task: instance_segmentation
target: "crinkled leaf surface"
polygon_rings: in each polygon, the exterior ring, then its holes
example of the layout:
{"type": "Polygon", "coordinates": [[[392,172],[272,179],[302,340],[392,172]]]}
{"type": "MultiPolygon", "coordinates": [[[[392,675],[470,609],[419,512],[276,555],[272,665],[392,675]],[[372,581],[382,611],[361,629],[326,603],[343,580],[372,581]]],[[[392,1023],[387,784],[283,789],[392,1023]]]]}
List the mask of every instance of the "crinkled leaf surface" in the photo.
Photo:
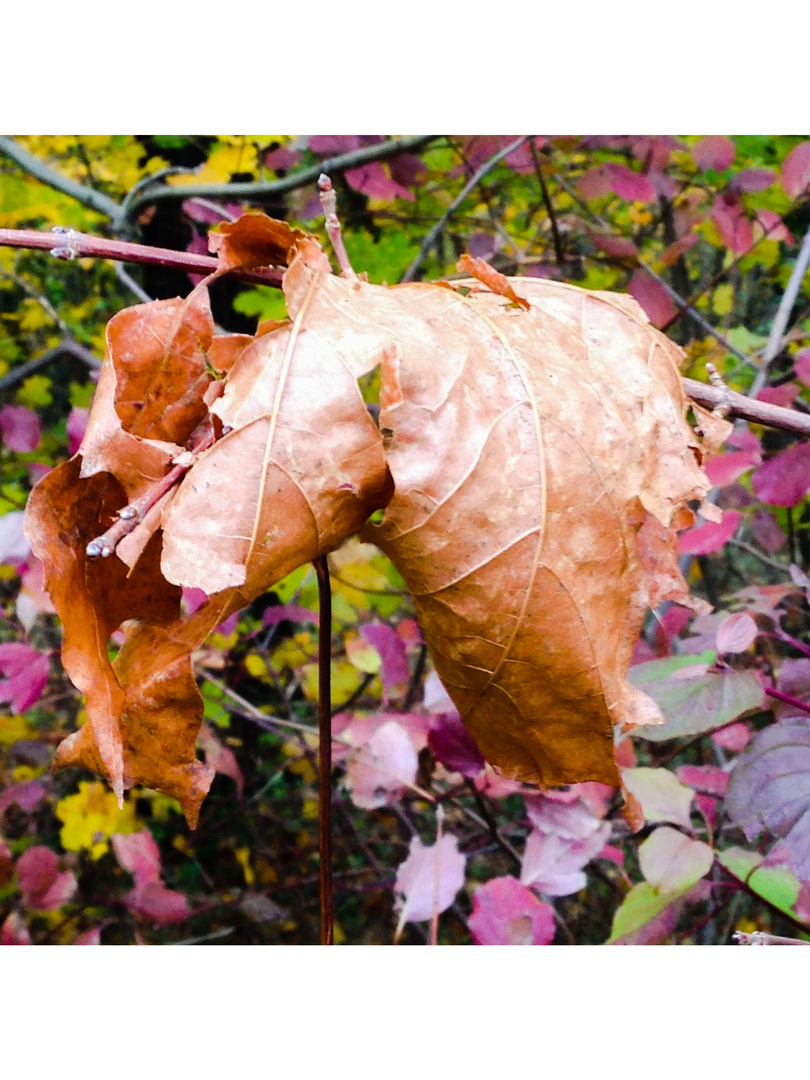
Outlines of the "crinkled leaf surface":
{"type": "Polygon", "coordinates": [[[743,828],[749,840],[755,839],[764,829],[783,839],[791,854],[795,871],[802,880],[810,879],[810,721],[796,718],[768,726],[756,735],[749,747],[734,763],[726,805],[731,818],[743,828]]]}
{"type": "Polygon", "coordinates": [[[632,298],[521,278],[522,308],[475,282],[384,287],[333,276],[316,241],[287,226],[253,213],[221,229],[215,242],[222,270],[281,262],[289,322],[263,325],[254,339],[214,336],[204,284],[185,301],[161,301],[124,311],[109,324],[107,357],[79,456],[46,477],[33,494],[26,527],[65,629],[64,667],[87,697],[89,723],[61,747],[58,764],[83,764],[109,777],[117,793],[138,782],[178,796],[191,823],[212,777],[193,752],[202,714],[189,658],[211,629],[302,563],[335,549],[377,509],[388,506],[382,524],[367,533],[390,556],[407,583],[439,675],[481,751],[507,775],[550,786],[590,779],[616,785],[613,726],[662,722],[658,705],[627,682],[626,673],[646,608],[665,599],[690,600],[677,566],[677,532],[694,521],[686,504],[709,490],[696,440],[686,423],[679,350],[653,328],[632,298]],[[161,477],[201,423],[218,436],[113,557],[89,564],[85,544],[110,526],[118,509],[161,477]],[[381,367],[380,431],[368,414],[356,379],[381,367]],[[193,614],[180,615],[178,589],[199,588],[209,597],[193,614]],[[126,621],[125,642],[112,667],[105,652],[109,634],[126,621]]]}
{"type": "Polygon", "coordinates": [[[629,670],[629,681],[656,701],[667,720],[663,726],[638,728],[632,734],[648,740],[658,741],[700,734],[726,724],[750,710],[762,707],[764,689],[751,671],[707,671],[705,665],[713,663],[717,656],[711,652],[698,655],[682,655],[636,665],[629,670]]]}

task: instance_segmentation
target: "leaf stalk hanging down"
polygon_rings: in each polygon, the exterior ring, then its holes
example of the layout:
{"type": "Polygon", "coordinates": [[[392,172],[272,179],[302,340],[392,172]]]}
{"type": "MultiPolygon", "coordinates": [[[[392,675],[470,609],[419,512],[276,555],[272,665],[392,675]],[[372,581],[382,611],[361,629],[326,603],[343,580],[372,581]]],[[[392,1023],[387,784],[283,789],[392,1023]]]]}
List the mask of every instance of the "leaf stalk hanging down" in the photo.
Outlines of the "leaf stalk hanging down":
{"type": "Polygon", "coordinates": [[[319,721],[319,832],[321,945],[334,945],[334,906],[332,872],[332,808],[331,649],[332,618],[331,613],[331,593],[328,563],[325,555],[314,561],[318,583],[319,605],[318,662],[319,721]]]}

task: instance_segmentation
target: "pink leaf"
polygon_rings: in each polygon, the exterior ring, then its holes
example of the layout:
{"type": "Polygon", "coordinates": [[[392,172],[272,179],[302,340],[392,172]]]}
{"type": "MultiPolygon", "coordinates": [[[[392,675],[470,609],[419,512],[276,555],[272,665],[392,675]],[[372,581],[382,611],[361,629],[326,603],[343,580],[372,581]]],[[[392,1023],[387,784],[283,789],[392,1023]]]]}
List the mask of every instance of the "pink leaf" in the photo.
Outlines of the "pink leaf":
{"type": "Polygon", "coordinates": [[[810,386],[810,348],[806,348],[799,351],[794,358],[794,370],[797,376],[805,386],[810,386]]]}
{"type": "Polygon", "coordinates": [[[790,507],[798,505],[810,490],[810,443],[797,443],[780,452],[763,465],[753,474],[752,483],[754,492],[761,501],[777,506],[790,507]]]}
{"type": "Polygon", "coordinates": [[[723,514],[722,522],[718,524],[710,522],[697,526],[680,535],[678,539],[681,554],[706,555],[720,550],[735,533],[743,516],[738,511],[726,510],[723,514]]]}
{"type": "Polygon", "coordinates": [[[696,766],[686,765],[678,768],[677,774],[680,781],[697,791],[701,791],[708,794],[723,797],[727,792],[730,774],[716,766],[696,766]]]}
{"type": "Polygon", "coordinates": [[[423,690],[423,705],[430,713],[446,713],[456,711],[453,703],[443,685],[437,673],[433,670],[426,677],[423,690]]]}
{"type": "Polygon", "coordinates": [[[637,258],[639,253],[635,244],[631,239],[607,234],[592,233],[589,234],[596,246],[610,256],[616,258],[637,258]]]}
{"type": "Polygon", "coordinates": [[[351,187],[365,194],[371,198],[391,201],[397,198],[404,198],[414,202],[415,198],[413,193],[392,179],[382,162],[370,162],[358,168],[346,171],[345,178],[351,187]]]}
{"type": "MultiPolygon", "coordinates": [[[[69,452],[71,456],[77,453],[85,434],[89,415],[89,408],[73,407],[69,415],[67,423],[67,431],[69,452]]],[[[201,254],[207,254],[207,249],[201,254]]]]}
{"type": "Polygon", "coordinates": [[[487,763],[482,773],[475,777],[474,782],[476,789],[490,798],[502,798],[524,791],[523,786],[520,782],[504,778],[488,763],[487,763]]]}
{"type": "Polygon", "coordinates": [[[603,165],[589,170],[580,177],[577,183],[577,187],[582,197],[588,202],[605,196],[610,193],[612,189],[607,171],[603,165]]]}
{"type": "Polygon", "coordinates": [[[36,702],[42,694],[48,679],[49,671],[49,659],[23,643],[8,642],[0,645],[0,675],[6,676],[0,684],[0,701],[11,702],[15,712],[22,712],[36,702]]]}
{"type": "Polygon", "coordinates": [[[206,764],[216,772],[229,777],[236,783],[237,797],[241,802],[244,788],[244,778],[234,753],[231,749],[222,744],[211,727],[207,722],[203,722],[198,737],[198,744],[204,751],[206,764]]]}
{"type": "Polygon", "coordinates": [[[799,392],[800,388],[796,383],[788,382],[779,386],[763,387],[757,394],[757,400],[783,407],[788,408],[792,406],[799,392]]]}
{"type": "Polygon", "coordinates": [[[509,874],[492,880],[476,889],[473,899],[473,910],[467,922],[475,943],[479,945],[550,945],[555,935],[555,925],[553,908],[539,900],[531,890],[509,874]]]}
{"type": "Polygon", "coordinates": [[[315,153],[322,156],[342,154],[361,148],[363,144],[361,136],[353,135],[346,136],[334,135],[317,135],[309,137],[308,146],[315,153]]]}
{"type": "Polygon", "coordinates": [[[719,746],[732,752],[740,752],[746,747],[751,737],[751,733],[746,723],[742,722],[737,722],[712,733],[712,740],[719,746]]]}
{"type": "Polygon", "coordinates": [[[370,623],[360,627],[360,633],[364,640],[380,654],[382,662],[383,701],[387,701],[393,693],[407,685],[410,673],[407,658],[407,651],[405,643],[394,630],[382,623],[370,623]]]}
{"type": "Polygon", "coordinates": [[[771,210],[757,208],[755,212],[757,225],[761,226],[764,235],[769,239],[775,241],[781,241],[792,246],[795,242],[794,237],[784,224],[779,214],[771,210]]]}
{"type": "Polygon", "coordinates": [[[0,795],[0,816],[13,803],[25,812],[31,812],[36,808],[45,796],[45,788],[39,779],[33,779],[25,782],[9,785],[0,795]]]}
{"type": "Polygon", "coordinates": [[[16,912],[12,912],[8,916],[0,929],[0,945],[31,945],[31,940],[30,935],[20,914],[16,912]]]}
{"type": "Polygon", "coordinates": [[[284,604],[266,609],[262,618],[262,624],[265,628],[271,625],[276,625],[282,622],[287,621],[298,623],[306,622],[318,624],[319,620],[318,613],[294,604],[284,604]]]}
{"type": "Polygon", "coordinates": [[[160,926],[164,926],[183,921],[192,914],[185,896],[181,893],[167,889],[160,881],[154,881],[138,886],[123,897],[123,901],[132,914],[141,919],[152,922],[160,926]]]}
{"type": "Polygon", "coordinates": [[[0,563],[12,562],[17,563],[25,561],[30,553],[30,545],[23,531],[24,511],[12,511],[0,516],[0,563]]]}
{"type": "Polygon", "coordinates": [[[615,163],[608,163],[606,167],[607,175],[611,189],[621,198],[627,201],[652,202],[656,200],[656,191],[649,179],[645,176],[632,170],[628,166],[615,163]]]}
{"type": "Polygon", "coordinates": [[[119,864],[135,878],[136,886],[142,886],[159,880],[161,869],[159,849],[151,833],[147,828],[136,833],[128,834],[113,834],[111,838],[114,851],[119,864]]]}
{"type": "Polygon", "coordinates": [[[696,792],[695,797],[695,803],[699,812],[701,813],[710,829],[714,829],[717,819],[717,799],[702,792],[696,792]]]}
{"type": "Polygon", "coordinates": [[[765,168],[753,168],[742,170],[733,176],[728,186],[732,191],[757,192],[767,189],[777,181],[777,175],[773,170],[765,168]]]}
{"type": "Polygon", "coordinates": [[[612,827],[607,823],[597,823],[597,827],[587,838],[577,841],[572,841],[555,834],[546,834],[534,828],[526,841],[521,871],[521,882],[551,896],[564,896],[580,891],[588,883],[582,868],[604,848],[612,827]]]}
{"type": "Polygon", "coordinates": [[[19,885],[24,906],[40,910],[56,910],[71,900],[77,889],[76,879],[71,872],[58,872],[58,858],[55,852],[45,846],[32,846],[17,860],[17,870],[19,885]]]}
{"type": "Polygon", "coordinates": [[[747,651],[756,639],[758,632],[758,628],[754,619],[746,611],[731,615],[722,622],[717,631],[717,653],[741,653],[747,651]]]}
{"type": "Polygon", "coordinates": [[[705,171],[710,169],[719,172],[725,171],[733,162],[736,152],[734,144],[727,136],[714,135],[701,138],[692,150],[692,157],[700,170],[705,171]]]}
{"type": "Polygon", "coordinates": [[[761,463],[761,456],[758,449],[751,451],[743,450],[720,454],[708,460],[705,466],[706,474],[714,487],[723,487],[733,483],[753,467],[761,463]]]}
{"type": "Polygon", "coordinates": [[[663,326],[676,316],[677,311],[671,298],[659,283],[653,279],[644,270],[637,270],[630,282],[628,288],[633,297],[639,302],[653,324],[657,326],[663,326]]]}
{"type": "Polygon", "coordinates": [[[763,549],[770,554],[782,549],[787,541],[787,537],[773,514],[769,510],[761,509],[756,511],[751,522],[753,536],[763,549]]]}
{"type": "Polygon", "coordinates": [[[528,817],[535,828],[547,835],[555,835],[565,840],[576,842],[587,839],[600,828],[600,820],[591,813],[582,800],[578,799],[574,802],[562,803],[549,798],[544,795],[526,796],[525,802],[528,817]]]}
{"type": "Polygon", "coordinates": [[[39,419],[33,411],[23,406],[13,406],[9,405],[0,409],[0,431],[4,443],[10,450],[20,453],[28,453],[36,449],[41,440],[41,431],[39,419]]]}
{"type": "Polygon", "coordinates": [[[461,720],[457,712],[438,714],[428,736],[428,745],[439,762],[447,768],[468,778],[473,778],[480,774],[485,765],[485,761],[477,745],[461,720]]]}
{"type": "Polygon", "coordinates": [[[72,944],[79,946],[99,946],[101,943],[101,931],[103,927],[99,926],[91,929],[81,934],[72,944]]]}
{"type": "Polygon", "coordinates": [[[440,845],[425,846],[417,836],[411,840],[408,858],[398,867],[394,889],[398,895],[397,906],[400,913],[400,927],[406,922],[419,922],[431,919],[435,908],[440,914],[449,907],[464,884],[465,856],[459,852],[456,837],[446,834],[441,837],[440,845]]]}
{"type": "Polygon", "coordinates": [[[389,720],[376,730],[367,743],[350,757],[346,773],[346,782],[351,790],[352,800],[356,806],[368,809],[376,808],[401,798],[406,787],[415,783],[418,766],[417,752],[407,731],[396,720],[389,720]]]}
{"type": "Polygon", "coordinates": [[[786,157],[781,167],[781,182],[784,190],[790,199],[796,199],[804,192],[810,182],[810,141],[806,141],[797,145],[786,157]]]}
{"type": "Polygon", "coordinates": [[[735,254],[741,254],[747,251],[753,244],[753,233],[751,225],[746,216],[743,208],[735,198],[721,195],[715,201],[712,211],[711,216],[723,243],[735,254]]]}

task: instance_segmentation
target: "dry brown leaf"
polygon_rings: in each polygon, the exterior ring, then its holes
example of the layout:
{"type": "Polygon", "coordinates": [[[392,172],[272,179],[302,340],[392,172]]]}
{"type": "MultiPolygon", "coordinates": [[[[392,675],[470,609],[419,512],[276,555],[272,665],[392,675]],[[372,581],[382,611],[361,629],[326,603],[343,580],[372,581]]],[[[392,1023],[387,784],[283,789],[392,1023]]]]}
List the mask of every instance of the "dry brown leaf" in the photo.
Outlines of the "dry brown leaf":
{"type": "Polygon", "coordinates": [[[509,279],[480,258],[474,258],[467,254],[463,254],[457,263],[457,270],[468,273],[498,295],[507,297],[513,303],[526,310],[530,310],[530,304],[524,297],[517,295],[509,279]]]}
{"type": "Polygon", "coordinates": [[[619,785],[613,754],[613,726],[662,722],[657,706],[625,679],[646,606],[667,598],[690,602],[677,566],[676,533],[694,520],[687,500],[704,497],[710,485],[696,462],[701,452],[686,420],[677,348],[650,325],[633,298],[520,278],[521,302],[508,278],[464,296],[438,283],[385,287],[334,277],[316,240],[254,213],[223,229],[213,244],[226,268],[285,262],[284,290],[291,322],[264,327],[253,341],[212,342],[203,289],[181,305],[132,309],[113,327],[80,477],[77,460],[55,471],[33,497],[28,532],[46,566],[66,628],[66,668],[87,696],[91,723],[65,743],[58,760],[84,764],[109,776],[115,788],[144,782],[178,796],[192,822],[211,777],[193,755],[202,710],[189,658],[214,626],[297,566],[334,549],[378,508],[388,505],[382,525],[366,531],[396,563],[408,585],[439,674],[485,756],[509,775],[549,786],[592,779],[619,785]],[[162,473],[209,407],[222,438],[198,457],[178,488],[152,511],[130,553],[131,578],[117,555],[89,566],[80,546],[106,526],[114,510],[162,473]],[[181,619],[175,603],[154,598],[155,590],[178,596],[168,582],[204,588],[210,598],[195,615],[181,619]],[[356,381],[380,364],[382,377],[380,431],[370,419],[356,381]],[[127,618],[126,640],[113,668],[106,664],[106,637],[127,618]],[[226,380],[214,386],[204,366],[205,354],[226,380]],[[97,608],[122,581],[122,594],[100,615],[97,608]]]}

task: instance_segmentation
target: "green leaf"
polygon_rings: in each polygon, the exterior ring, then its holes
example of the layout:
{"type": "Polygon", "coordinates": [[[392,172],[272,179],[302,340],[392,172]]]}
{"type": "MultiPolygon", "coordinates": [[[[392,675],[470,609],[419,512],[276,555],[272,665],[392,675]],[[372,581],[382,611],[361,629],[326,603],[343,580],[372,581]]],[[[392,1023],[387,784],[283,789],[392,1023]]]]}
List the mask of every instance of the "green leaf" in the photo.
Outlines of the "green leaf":
{"type": "Polygon", "coordinates": [[[658,893],[652,885],[645,881],[633,887],[628,893],[615,914],[610,937],[606,944],[615,944],[621,939],[638,931],[671,904],[684,896],[686,890],[673,893],[658,893]]]}
{"type": "Polygon", "coordinates": [[[745,882],[755,892],[778,909],[796,918],[795,906],[801,884],[790,871],[783,867],[758,867],[764,857],[758,853],[737,847],[733,847],[718,853],[719,862],[735,877],[745,882]]]}
{"type": "Polygon", "coordinates": [[[622,781],[627,790],[639,800],[646,822],[671,822],[681,825],[687,829],[691,828],[690,810],[694,794],[693,790],[680,783],[673,773],[664,768],[639,767],[622,769],[622,781]]]}
{"type": "Polygon", "coordinates": [[[711,869],[714,859],[714,853],[707,843],[687,837],[677,829],[664,825],[655,830],[639,847],[639,863],[645,879],[660,893],[684,892],[703,878],[711,869]]]}
{"type": "Polygon", "coordinates": [[[271,319],[278,321],[282,321],[288,317],[284,295],[280,290],[264,286],[259,286],[241,293],[233,300],[233,307],[235,311],[248,316],[257,316],[260,321],[271,319]]]}

